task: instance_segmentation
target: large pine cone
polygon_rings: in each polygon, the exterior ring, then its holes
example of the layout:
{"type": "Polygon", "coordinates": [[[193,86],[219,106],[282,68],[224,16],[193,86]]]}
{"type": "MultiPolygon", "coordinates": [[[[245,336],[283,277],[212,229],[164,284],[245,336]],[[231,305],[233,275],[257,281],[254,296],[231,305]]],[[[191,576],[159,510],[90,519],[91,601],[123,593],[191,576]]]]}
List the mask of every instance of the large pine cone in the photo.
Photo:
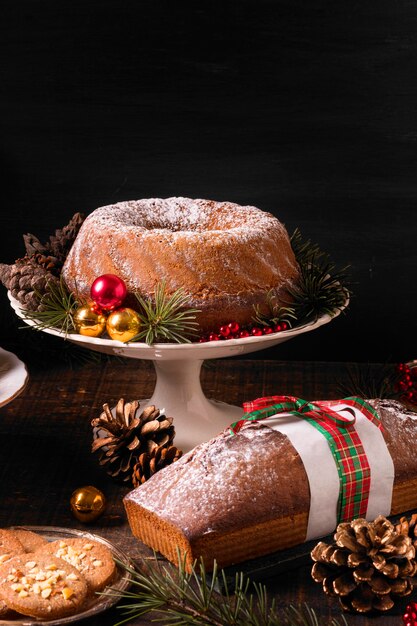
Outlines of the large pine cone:
{"type": "Polygon", "coordinates": [[[54,235],[50,236],[48,246],[51,255],[59,259],[63,264],[85,218],[83,214],[79,213],[75,213],[68,224],[61,229],[56,230],[54,235]]]}
{"type": "Polygon", "coordinates": [[[126,402],[121,398],[118,402],[113,413],[107,403],[103,405],[103,411],[99,417],[92,420],[91,424],[95,430],[95,438],[92,444],[92,453],[99,453],[99,463],[106,471],[112,477],[123,482],[131,482],[133,468],[142,452],[150,454],[157,448],[169,447],[174,439],[175,433],[173,422],[173,418],[161,415],[159,410],[154,406],[149,406],[144,409],[141,414],[137,415],[140,405],[138,401],[126,402]]]}
{"type": "Polygon", "coordinates": [[[12,265],[0,264],[0,281],[23,306],[26,310],[35,311],[42,310],[41,300],[51,281],[58,284],[63,264],[84,219],[80,213],[76,213],[65,227],[55,231],[54,235],[50,237],[48,243],[42,244],[38,238],[30,233],[23,236],[26,250],[26,256],[18,260],[12,265]]]}
{"type": "Polygon", "coordinates": [[[329,595],[337,597],[344,610],[366,613],[373,611],[388,611],[394,604],[396,599],[410,594],[413,588],[410,578],[414,576],[417,570],[415,551],[411,538],[398,531],[392,523],[383,516],[379,516],[373,523],[362,519],[356,519],[349,523],[340,523],[334,536],[336,542],[330,545],[323,542],[318,543],[310,554],[315,562],[312,569],[312,576],[315,581],[323,584],[324,591],[329,595]]]}
{"type": "Polygon", "coordinates": [[[31,257],[38,254],[47,257],[53,257],[55,261],[55,266],[61,268],[84,220],[84,216],[80,213],[75,213],[68,224],[61,229],[57,229],[54,235],[51,235],[48,242],[44,244],[34,235],[30,233],[23,235],[27,257],[31,257]]]}
{"type": "Polygon", "coordinates": [[[150,478],[153,474],[176,461],[182,456],[182,451],[173,446],[167,447],[158,447],[153,449],[150,453],[144,452],[138,458],[136,463],[133,468],[132,477],[133,486],[136,487],[150,478]]]}
{"type": "Polygon", "coordinates": [[[396,531],[402,534],[411,538],[412,544],[417,552],[417,513],[413,513],[409,519],[404,516],[400,518],[399,522],[395,525],[396,531]]]}
{"type": "Polygon", "coordinates": [[[48,291],[48,288],[52,283],[59,284],[59,278],[47,268],[47,265],[41,265],[35,260],[25,258],[11,266],[2,264],[0,267],[0,280],[10,291],[12,296],[22,304],[25,309],[32,311],[42,310],[41,300],[43,295],[48,291]]]}

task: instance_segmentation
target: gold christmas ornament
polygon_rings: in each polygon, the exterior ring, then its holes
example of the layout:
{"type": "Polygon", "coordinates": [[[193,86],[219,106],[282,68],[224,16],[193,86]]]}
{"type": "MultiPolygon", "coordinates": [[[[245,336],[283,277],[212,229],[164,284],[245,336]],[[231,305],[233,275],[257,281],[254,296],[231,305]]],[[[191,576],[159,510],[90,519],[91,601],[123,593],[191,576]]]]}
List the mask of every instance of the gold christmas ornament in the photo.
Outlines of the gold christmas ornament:
{"type": "Polygon", "coordinates": [[[140,319],[138,313],[132,309],[124,307],[113,312],[107,317],[106,329],[109,336],[114,340],[118,340],[124,342],[126,342],[130,340],[138,334],[140,330],[140,319]]]}
{"type": "Polygon", "coordinates": [[[89,485],[78,488],[72,494],[70,501],[71,510],[75,517],[80,521],[84,523],[88,523],[95,520],[104,512],[106,505],[106,499],[104,495],[100,490],[93,486],[89,485]]]}
{"type": "Polygon", "coordinates": [[[76,330],[79,334],[90,337],[99,337],[104,331],[106,327],[106,317],[102,314],[94,311],[91,305],[85,305],[77,309],[74,315],[74,322],[76,330]]]}

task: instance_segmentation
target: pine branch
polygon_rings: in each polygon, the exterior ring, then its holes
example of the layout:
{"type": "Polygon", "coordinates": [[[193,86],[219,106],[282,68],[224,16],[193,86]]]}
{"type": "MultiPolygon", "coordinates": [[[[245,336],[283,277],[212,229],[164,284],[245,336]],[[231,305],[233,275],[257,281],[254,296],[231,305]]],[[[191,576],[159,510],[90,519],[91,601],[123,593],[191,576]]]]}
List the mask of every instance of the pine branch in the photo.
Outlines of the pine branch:
{"type": "Polygon", "coordinates": [[[401,391],[397,391],[397,384],[400,378],[399,374],[394,365],[390,364],[372,365],[368,363],[364,366],[360,366],[352,364],[348,366],[347,375],[346,380],[338,384],[340,397],[357,396],[370,399],[374,398],[389,399],[395,399],[401,397],[401,391]]]}
{"type": "Polygon", "coordinates": [[[300,280],[296,286],[288,290],[293,300],[291,304],[298,321],[304,323],[312,319],[316,319],[322,314],[334,315],[343,309],[350,294],[348,286],[347,267],[337,270],[336,265],[329,260],[329,255],[321,250],[317,244],[313,244],[310,240],[303,241],[300,231],[296,229],[291,238],[291,244],[300,268],[300,280]]]}
{"type": "Polygon", "coordinates": [[[52,281],[49,282],[46,292],[42,294],[35,292],[40,301],[40,310],[35,311],[27,310],[23,310],[24,318],[29,319],[34,323],[34,329],[41,330],[48,328],[55,328],[63,332],[65,335],[75,330],[74,318],[74,314],[79,305],[73,293],[69,291],[62,277],[58,282],[52,281]]]}
{"type": "Polygon", "coordinates": [[[164,280],[156,286],[154,300],[143,298],[140,294],[134,293],[140,306],[139,315],[141,326],[141,331],[129,341],[134,342],[143,340],[150,345],[158,341],[181,343],[190,343],[190,337],[198,335],[198,324],[195,320],[199,310],[192,308],[187,308],[188,299],[182,288],[176,290],[170,297],[166,292],[166,286],[164,280]]]}
{"type": "MultiPolygon", "coordinates": [[[[206,572],[202,561],[195,562],[190,571],[186,571],[185,560],[180,558],[178,569],[155,561],[151,563],[142,561],[143,570],[139,571],[119,563],[129,574],[132,580],[132,590],[121,592],[112,589],[104,594],[123,598],[127,603],[117,605],[125,617],[114,626],[119,626],[141,616],[149,614],[151,620],[156,613],[159,624],[199,626],[319,626],[325,623],[319,621],[313,609],[305,605],[298,607],[291,606],[278,612],[274,601],[269,600],[265,586],[252,582],[242,572],[236,574],[233,590],[229,587],[224,571],[219,572],[215,561],[213,571],[209,578],[206,572]],[[215,590],[220,587],[224,590],[222,595],[215,590]]],[[[335,620],[325,622],[329,626],[347,626],[347,620],[341,615],[341,621],[335,620]]]]}
{"type": "Polygon", "coordinates": [[[279,305],[277,301],[277,295],[274,289],[271,289],[267,294],[266,299],[266,303],[268,307],[268,313],[261,313],[259,305],[254,305],[254,315],[252,318],[255,323],[261,326],[269,326],[272,324],[279,324],[285,321],[290,328],[292,324],[292,320],[297,320],[294,307],[284,307],[279,305]]]}

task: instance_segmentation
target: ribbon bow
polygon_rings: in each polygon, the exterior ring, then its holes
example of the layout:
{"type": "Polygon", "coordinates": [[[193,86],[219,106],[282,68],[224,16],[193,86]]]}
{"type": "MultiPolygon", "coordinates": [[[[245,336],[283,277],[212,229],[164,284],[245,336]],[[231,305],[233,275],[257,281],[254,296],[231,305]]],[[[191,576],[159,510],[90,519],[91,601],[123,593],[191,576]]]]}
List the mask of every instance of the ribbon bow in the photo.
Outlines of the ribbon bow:
{"type": "Polygon", "coordinates": [[[340,483],[340,492],[338,504],[338,522],[345,521],[358,517],[365,517],[369,498],[371,476],[369,463],[360,438],[354,426],[356,421],[356,408],[378,427],[382,429],[379,417],[375,410],[362,399],[355,397],[347,398],[341,401],[321,401],[312,403],[302,399],[291,396],[268,396],[243,404],[245,414],[243,418],[230,426],[231,434],[237,434],[247,422],[256,422],[281,413],[289,413],[304,419],[323,434],[330,448],[337,467],[340,483]],[[343,415],[332,407],[343,404],[343,411],[348,411],[352,416],[343,415]]]}
{"type": "Polygon", "coordinates": [[[355,424],[356,418],[354,411],[350,411],[353,417],[346,417],[331,409],[329,402],[318,402],[312,403],[297,397],[291,396],[271,396],[267,397],[263,397],[253,401],[244,403],[243,405],[245,416],[240,420],[230,426],[232,434],[239,432],[243,425],[249,421],[259,421],[280,413],[290,413],[298,416],[321,421],[324,417],[342,427],[355,424]]]}

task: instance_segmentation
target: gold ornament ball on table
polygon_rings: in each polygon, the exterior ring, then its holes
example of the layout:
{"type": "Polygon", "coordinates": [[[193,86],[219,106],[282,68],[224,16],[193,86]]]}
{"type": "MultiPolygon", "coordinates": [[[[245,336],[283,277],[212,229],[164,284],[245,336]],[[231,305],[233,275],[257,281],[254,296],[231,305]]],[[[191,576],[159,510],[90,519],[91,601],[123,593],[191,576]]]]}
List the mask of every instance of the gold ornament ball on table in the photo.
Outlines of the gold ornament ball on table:
{"type": "Polygon", "coordinates": [[[74,315],[74,322],[76,330],[80,335],[91,337],[99,337],[104,331],[106,327],[106,317],[102,314],[95,311],[93,309],[90,305],[85,305],[77,309],[74,315]]]}
{"type": "Polygon", "coordinates": [[[118,340],[124,342],[126,342],[130,340],[138,334],[140,330],[140,319],[138,313],[132,309],[125,307],[112,312],[107,319],[106,328],[108,335],[114,340],[118,340]]]}
{"type": "Polygon", "coordinates": [[[95,520],[105,511],[106,501],[104,494],[100,490],[93,486],[84,486],[77,489],[73,492],[70,500],[70,504],[72,512],[77,519],[85,524],[95,520]]]}

